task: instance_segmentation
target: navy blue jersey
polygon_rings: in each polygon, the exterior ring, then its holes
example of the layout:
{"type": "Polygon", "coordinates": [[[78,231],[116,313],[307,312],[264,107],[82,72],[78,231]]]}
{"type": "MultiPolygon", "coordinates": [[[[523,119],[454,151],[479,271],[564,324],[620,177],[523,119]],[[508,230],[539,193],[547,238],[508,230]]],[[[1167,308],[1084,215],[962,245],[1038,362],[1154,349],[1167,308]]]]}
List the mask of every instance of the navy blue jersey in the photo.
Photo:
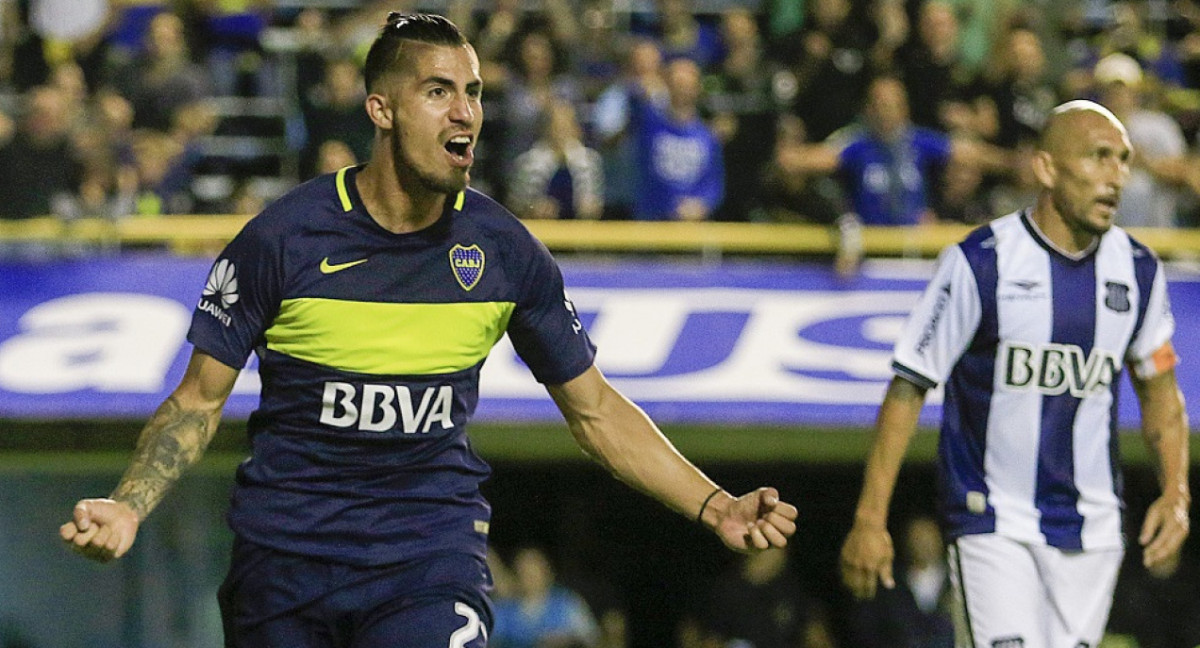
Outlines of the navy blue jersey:
{"type": "Polygon", "coordinates": [[[439,221],[422,231],[397,235],[382,228],[366,212],[355,186],[356,168],[308,181],[287,194],[249,222],[215,262],[187,338],[199,349],[232,367],[241,368],[252,351],[258,354],[262,384],[261,403],[248,422],[253,454],[239,469],[229,517],[233,531],[252,542],[289,552],[355,564],[386,564],[449,550],[484,555],[491,509],[478,491],[490,468],[471,450],[465,427],[477,404],[479,373],[491,347],[506,333],[539,382],[563,384],[591,367],[595,351],[565,295],[561,273],[547,250],[503,207],[472,189],[451,197],[439,221]]]}

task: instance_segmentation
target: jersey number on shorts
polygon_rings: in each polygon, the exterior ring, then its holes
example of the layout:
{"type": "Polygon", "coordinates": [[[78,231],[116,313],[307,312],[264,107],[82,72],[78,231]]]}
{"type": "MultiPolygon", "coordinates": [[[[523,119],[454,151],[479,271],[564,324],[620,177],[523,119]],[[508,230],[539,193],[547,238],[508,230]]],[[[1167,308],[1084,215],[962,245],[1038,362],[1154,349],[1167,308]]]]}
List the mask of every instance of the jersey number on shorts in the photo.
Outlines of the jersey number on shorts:
{"type": "Polygon", "coordinates": [[[455,612],[466,619],[466,623],[451,635],[449,641],[449,648],[465,648],[467,644],[483,634],[486,642],[486,631],[475,610],[468,605],[460,602],[455,602],[455,612]]]}

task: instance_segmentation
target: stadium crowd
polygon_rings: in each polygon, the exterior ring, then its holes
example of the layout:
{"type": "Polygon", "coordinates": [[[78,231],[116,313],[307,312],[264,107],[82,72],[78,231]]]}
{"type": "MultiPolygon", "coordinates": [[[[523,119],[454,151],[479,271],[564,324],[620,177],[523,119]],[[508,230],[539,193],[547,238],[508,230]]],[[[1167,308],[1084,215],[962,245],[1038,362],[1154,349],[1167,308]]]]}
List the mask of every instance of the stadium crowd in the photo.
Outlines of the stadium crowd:
{"type": "Polygon", "coordinates": [[[10,0],[0,5],[0,218],[17,219],[38,215],[123,217],[188,213],[253,213],[292,184],[367,158],[372,130],[362,107],[361,58],[387,9],[444,11],[465,28],[481,55],[486,121],[472,182],[525,218],[759,221],[901,225],[939,221],[978,223],[1028,204],[1034,184],[1026,163],[1033,138],[1052,106],[1070,98],[1095,98],[1126,121],[1136,152],[1136,168],[1120,206],[1123,226],[1178,227],[1199,225],[1200,4],[1194,0],[1057,2],[961,0],[647,0],[616,12],[612,0],[531,3],[511,0],[317,2],[184,0],[10,0]]]}
{"type": "MultiPolygon", "coordinates": [[[[0,0],[0,218],[150,217],[190,213],[252,213],[297,182],[367,160],[373,129],[363,109],[362,60],[387,10],[443,11],[465,29],[480,54],[487,120],[471,180],[523,218],[800,222],[834,225],[910,225],[935,221],[980,223],[1031,203],[1037,187],[1027,164],[1035,137],[1053,106],[1072,98],[1094,98],[1124,120],[1135,148],[1135,169],[1119,207],[1122,226],[1200,227],[1200,1],[876,0],[648,0],[617,12],[613,0],[286,1],[282,0],[0,0]]],[[[832,646],[845,634],[829,629],[824,604],[780,553],[737,565],[689,604],[678,634],[680,646],[832,646]],[[747,628],[735,628],[718,611],[739,605],[765,612],[747,628]]],[[[907,582],[893,597],[834,616],[856,618],[853,645],[950,646],[941,549],[927,521],[915,519],[902,550],[907,582]]],[[[552,645],[625,646],[621,605],[596,605],[612,597],[585,591],[591,610],[556,585],[548,557],[524,550],[513,556],[514,580],[497,579],[498,597],[517,631],[531,631],[533,620],[521,617],[554,592],[574,633],[552,645]]],[[[1145,580],[1139,600],[1151,608],[1164,584],[1145,580]]],[[[498,634],[497,645],[526,645],[498,634]]],[[[1192,594],[1196,582],[1172,583],[1192,594]]]]}

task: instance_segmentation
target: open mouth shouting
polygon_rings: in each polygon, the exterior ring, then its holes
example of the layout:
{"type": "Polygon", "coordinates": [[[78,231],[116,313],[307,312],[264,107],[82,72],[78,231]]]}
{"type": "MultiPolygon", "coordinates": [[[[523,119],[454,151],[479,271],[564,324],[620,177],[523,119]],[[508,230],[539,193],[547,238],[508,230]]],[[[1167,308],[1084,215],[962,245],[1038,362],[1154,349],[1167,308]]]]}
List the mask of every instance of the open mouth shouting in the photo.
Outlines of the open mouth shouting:
{"type": "Polygon", "coordinates": [[[468,134],[461,134],[453,137],[448,140],[444,146],[450,158],[452,165],[461,168],[467,168],[471,166],[474,158],[473,153],[473,147],[474,139],[472,135],[468,134]]]}

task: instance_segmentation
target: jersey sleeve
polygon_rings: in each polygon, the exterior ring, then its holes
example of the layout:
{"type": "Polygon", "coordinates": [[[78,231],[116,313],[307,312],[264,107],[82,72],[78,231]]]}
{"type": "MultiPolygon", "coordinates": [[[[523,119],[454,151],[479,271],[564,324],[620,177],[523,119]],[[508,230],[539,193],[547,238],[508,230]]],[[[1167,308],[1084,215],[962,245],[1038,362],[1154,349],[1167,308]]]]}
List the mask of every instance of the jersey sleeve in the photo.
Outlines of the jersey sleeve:
{"type": "Polygon", "coordinates": [[[981,318],[981,304],[974,275],[961,249],[957,245],[944,250],[939,259],[937,270],[908,319],[894,349],[892,368],[895,374],[929,390],[944,382],[974,336],[981,318]]]}
{"type": "Polygon", "coordinates": [[[1143,321],[1138,333],[1127,349],[1125,362],[1140,378],[1147,379],[1173,368],[1178,362],[1171,340],[1175,330],[1175,322],[1167,290],[1167,285],[1161,262],[1157,264],[1143,321]]]}
{"type": "Polygon", "coordinates": [[[592,365],[596,350],[579,320],[573,304],[566,294],[561,271],[548,250],[537,240],[533,238],[532,255],[522,261],[528,264],[514,311],[508,326],[507,332],[516,351],[539,382],[549,385],[562,384],[580,375],[592,365]]]}
{"type": "Polygon", "coordinates": [[[282,292],[282,253],[279,242],[266,234],[258,223],[251,221],[223,250],[213,265],[193,315],[187,338],[194,346],[230,367],[242,368],[250,354],[264,339],[264,333],[278,311],[282,292]]]}

